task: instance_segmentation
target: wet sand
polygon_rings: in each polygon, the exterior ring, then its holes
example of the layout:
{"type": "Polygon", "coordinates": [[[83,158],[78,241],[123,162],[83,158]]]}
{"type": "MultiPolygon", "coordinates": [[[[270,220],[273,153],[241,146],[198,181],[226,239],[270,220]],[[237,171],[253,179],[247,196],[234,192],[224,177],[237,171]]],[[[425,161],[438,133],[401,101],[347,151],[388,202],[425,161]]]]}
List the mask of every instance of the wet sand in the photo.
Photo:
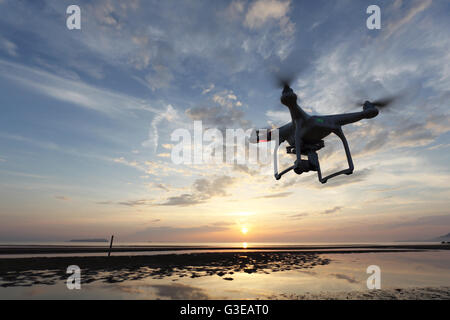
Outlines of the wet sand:
{"type": "MultiPolygon", "coordinates": [[[[6,258],[0,258],[0,287],[32,287],[36,285],[54,285],[67,279],[66,269],[70,265],[78,265],[83,271],[82,284],[96,283],[113,284],[134,280],[157,279],[171,282],[176,281],[194,280],[193,278],[205,278],[213,276],[224,283],[235,283],[241,274],[276,274],[286,271],[314,272],[316,267],[329,265],[339,254],[347,255],[366,253],[398,253],[433,252],[437,254],[443,250],[450,250],[450,246],[435,244],[406,245],[343,246],[306,246],[277,248],[276,250],[269,248],[254,248],[245,250],[234,248],[232,252],[224,252],[225,248],[209,248],[207,253],[194,252],[180,254],[180,250],[186,250],[186,247],[176,247],[173,253],[150,255],[140,251],[141,254],[119,255],[108,257],[101,250],[97,256],[76,256],[80,251],[71,252],[75,256],[27,257],[17,257],[12,253],[6,258]]],[[[275,294],[269,299],[450,299],[450,286],[434,287],[403,288],[399,287],[372,291],[322,292],[295,294],[275,294]]],[[[29,248],[22,247],[20,253],[30,252],[29,248]]],[[[53,249],[46,246],[44,251],[53,249]]],[[[63,250],[72,250],[72,246],[63,250]]],[[[198,247],[200,251],[206,247],[198,247]]],[[[144,252],[150,249],[146,246],[144,252]]],[[[61,250],[60,246],[54,249],[61,250]]]]}
{"type": "Polygon", "coordinates": [[[288,295],[284,294],[273,296],[268,299],[275,300],[450,300],[450,287],[426,287],[424,288],[402,288],[390,289],[370,290],[364,291],[342,292],[335,293],[333,292],[325,292],[317,294],[288,295]]]}
{"type": "Polygon", "coordinates": [[[240,253],[209,253],[177,254],[145,256],[80,257],[23,258],[13,259],[0,259],[0,283],[1,287],[20,286],[28,286],[40,284],[54,284],[58,281],[67,278],[66,268],[70,265],[78,265],[83,271],[82,283],[90,283],[94,281],[101,281],[111,283],[121,282],[129,280],[138,280],[150,277],[156,279],[173,276],[194,278],[199,277],[217,275],[228,281],[233,280],[233,274],[238,272],[253,273],[266,273],[300,269],[308,269],[318,265],[324,265],[329,263],[329,259],[324,259],[313,253],[281,252],[249,252],[244,254],[240,253]]]}

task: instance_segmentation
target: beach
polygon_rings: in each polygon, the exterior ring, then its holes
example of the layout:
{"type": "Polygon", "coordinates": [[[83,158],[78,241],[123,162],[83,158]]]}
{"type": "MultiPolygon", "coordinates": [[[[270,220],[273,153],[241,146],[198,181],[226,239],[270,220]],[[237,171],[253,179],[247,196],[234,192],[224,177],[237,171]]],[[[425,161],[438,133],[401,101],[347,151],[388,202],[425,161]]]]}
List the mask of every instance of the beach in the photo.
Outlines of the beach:
{"type": "Polygon", "coordinates": [[[31,298],[67,298],[142,299],[365,299],[450,299],[450,283],[450,246],[437,244],[385,245],[374,245],[256,246],[249,249],[225,247],[154,247],[150,246],[113,248],[112,256],[108,257],[104,247],[82,246],[24,246],[0,247],[0,299],[31,298]],[[382,272],[382,290],[368,290],[366,286],[366,267],[373,264],[379,265],[382,272]],[[82,290],[68,290],[65,284],[68,277],[67,266],[80,266],[82,290]]]}

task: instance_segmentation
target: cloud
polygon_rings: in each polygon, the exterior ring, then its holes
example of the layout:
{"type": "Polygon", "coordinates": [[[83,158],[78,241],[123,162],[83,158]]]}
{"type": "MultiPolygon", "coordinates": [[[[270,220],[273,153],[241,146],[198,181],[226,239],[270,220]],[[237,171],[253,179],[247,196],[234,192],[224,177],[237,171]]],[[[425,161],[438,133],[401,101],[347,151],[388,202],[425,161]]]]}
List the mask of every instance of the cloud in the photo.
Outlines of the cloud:
{"type": "Polygon", "coordinates": [[[169,153],[160,153],[156,155],[159,157],[166,158],[170,158],[171,156],[171,154],[169,153]]]}
{"type": "Polygon", "coordinates": [[[233,164],[233,171],[240,173],[244,173],[250,176],[253,176],[260,175],[260,172],[257,170],[250,169],[248,165],[238,164],[234,163],[236,164],[233,164]]]}
{"type": "Polygon", "coordinates": [[[218,222],[213,223],[210,225],[217,226],[230,226],[235,224],[235,222],[220,221],[218,222]]]}
{"type": "Polygon", "coordinates": [[[185,193],[180,195],[167,198],[165,202],[158,204],[164,206],[188,206],[200,204],[205,202],[215,197],[222,197],[227,196],[227,188],[234,184],[235,178],[228,176],[217,176],[219,177],[203,178],[195,180],[192,186],[192,193],[185,193]]]}
{"type": "Polygon", "coordinates": [[[325,210],[320,213],[324,214],[329,214],[336,213],[342,210],[343,207],[339,206],[336,206],[330,209],[325,210]]]}
{"type": "Polygon", "coordinates": [[[444,149],[450,147],[450,143],[446,143],[448,144],[439,144],[429,147],[428,150],[433,150],[444,149]]]}
{"type": "Polygon", "coordinates": [[[197,192],[207,196],[209,198],[216,196],[227,196],[226,189],[230,186],[235,182],[235,178],[228,176],[219,176],[221,177],[216,177],[212,179],[208,178],[197,179],[193,184],[194,188],[197,192]]]}
{"type": "Polygon", "coordinates": [[[95,87],[82,82],[63,78],[38,69],[29,67],[6,61],[0,60],[1,77],[2,76],[45,95],[61,101],[68,102],[76,106],[94,110],[105,114],[109,116],[123,116],[126,111],[135,110],[144,110],[156,113],[161,113],[158,109],[151,107],[148,102],[128,96],[124,94],[116,93],[108,90],[95,87]]]}
{"type": "Polygon", "coordinates": [[[270,110],[266,112],[266,117],[270,119],[270,121],[273,121],[274,123],[279,125],[287,123],[292,121],[291,117],[288,111],[286,110],[280,110],[272,111],[274,110],[270,110]]]}
{"type": "Polygon", "coordinates": [[[289,10],[290,5],[290,1],[266,0],[258,0],[253,2],[250,6],[248,11],[245,17],[245,25],[252,29],[258,28],[265,24],[267,21],[274,20],[280,20],[286,17],[289,10]]]}
{"type": "Polygon", "coordinates": [[[164,88],[168,88],[170,86],[171,82],[174,78],[174,77],[170,69],[162,65],[156,65],[155,67],[154,65],[152,72],[148,74],[145,78],[146,82],[149,84],[150,88],[154,91],[158,89],[164,88]]]}
{"type": "Polygon", "coordinates": [[[110,205],[114,203],[111,201],[99,201],[94,203],[97,203],[95,204],[104,205],[110,205]]]}
{"type": "Polygon", "coordinates": [[[140,199],[138,200],[131,200],[119,202],[117,204],[125,206],[134,207],[139,206],[143,206],[151,204],[151,200],[145,199],[140,199]]]}
{"type": "Polygon", "coordinates": [[[278,193],[268,194],[261,196],[257,197],[257,199],[263,199],[278,198],[282,198],[290,196],[294,192],[280,192],[278,193]]]}
{"type": "Polygon", "coordinates": [[[5,52],[10,55],[10,56],[15,57],[18,55],[17,50],[17,45],[5,38],[0,35],[0,50],[5,52]]]}
{"type": "Polygon", "coordinates": [[[308,213],[298,213],[300,214],[295,214],[288,217],[295,219],[302,219],[306,217],[307,215],[308,217],[308,213]]]}
{"type": "Polygon", "coordinates": [[[244,12],[245,8],[245,2],[241,0],[233,0],[230,4],[226,9],[225,11],[225,15],[229,20],[233,21],[237,20],[241,17],[244,12]]]}
{"type": "Polygon", "coordinates": [[[190,206],[200,204],[204,202],[204,198],[200,195],[196,194],[181,194],[181,195],[170,197],[167,198],[165,202],[164,202],[159,205],[166,206],[190,206]]]}
{"type": "Polygon", "coordinates": [[[170,191],[169,187],[164,184],[161,183],[151,182],[147,185],[152,189],[158,189],[166,191],[170,191]]]}
{"type": "Polygon", "coordinates": [[[202,91],[202,95],[206,94],[212,91],[215,87],[215,85],[214,84],[210,84],[209,86],[202,91]]]}
{"type": "Polygon", "coordinates": [[[130,167],[135,168],[142,171],[146,171],[146,168],[138,162],[136,161],[131,161],[127,160],[123,157],[118,157],[120,158],[113,158],[112,160],[113,162],[122,164],[130,167]]]}
{"type": "MultiPolygon", "coordinates": [[[[232,193],[237,206],[245,202],[255,212],[261,208],[247,201],[254,190],[265,190],[269,197],[303,195],[305,208],[316,205],[322,197],[340,202],[309,212],[325,219],[325,212],[352,202],[352,212],[336,211],[349,220],[357,208],[379,196],[369,192],[371,188],[385,189],[386,184],[396,190],[392,202],[402,204],[402,208],[418,210],[416,203],[426,203],[427,207],[442,206],[448,197],[445,187],[447,150],[431,151],[448,145],[448,90],[450,82],[447,6],[440,2],[399,1],[383,10],[383,28],[380,32],[366,30],[363,9],[360,16],[353,13],[361,9],[359,5],[344,6],[329,2],[321,4],[320,10],[313,4],[300,1],[277,1],[181,2],[174,5],[168,2],[125,2],[100,0],[85,5],[83,33],[68,32],[59,26],[60,20],[51,18],[65,11],[64,4],[55,0],[38,3],[4,2],[1,37],[14,43],[8,47],[0,44],[2,57],[16,62],[0,61],[0,77],[13,91],[5,97],[17,102],[36,99],[36,106],[25,113],[11,105],[12,119],[20,122],[3,123],[18,132],[24,130],[31,136],[52,132],[58,144],[49,144],[34,157],[26,157],[29,147],[18,140],[5,142],[14,145],[14,149],[6,148],[2,155],[9,163],[0,163],[2,167],[18,164],[34,166],[42,162],[59,165],[59,158],[47,159],[46,150],[59,150],[63,146],[83,145],[91,150],[99,148],[114,166],[91,163],[103,169],[81,173],[102,183],[95,192],[108,195],[118,181],[128,181],[137,175],[116,165],[121,164],[141,171],[140,175],[151,176],[153,183],[141,180],[126,187],[126,194],[136,194],[136,198],[98,202],[104,204],[129,207],[167,206],[150,210],[174,211],[176,223],[179,211],[196,211],[191,206],[207,203],[214,215],[221,210],[222,198],[232,193]],[[407,98],[379,116],[344,128],[354,156],[355,170],[354,175],[338,177],[321,186],[315,173],[286,175],[281,181],[275,182],[268,167],[238,166],[175,166],[157,153],[148,154],[145,149],[131,157],[125,153],[138,147],[132,142],[146,140],[151,148],[168,143],[168,135],[162,132],[171,128],[175,123],[162,116],[171,104],[186,126],[196,118],[214,127],[246,127],[250,122],[281,124],[290,121],[289,113],[279,105],[279,91],[270,86],[266,71],[281,61],[289,61],[288,68],[302,70],[301,76],[292,85],[298,94],[300,103],[311,111],[326,114],[344,112],[350,105],[347,99],[375,99],[418,83],[407,98]],[[62,127],[57,118],[44,113],[48,98],[55,99],[53,105],[71,104],[84,110],[75,110],[71,123],[81,133],[86,134],[85,128],[106,125],[128,142],[124,147],[113,147],[72,133],[71,129],[54,131],[53,126],[62,127]],[[212,183],[215,178],[230,174],[236,175],[234,184],[224,180],[218,189],[212,183]],[[131,129],[114,126],[125,116],[135,116],[131,129]],[[99,121],[98,115],[86,116],[85,109],[116,118],[99,121]],[[405,161],[405,153],[419,162],[405,161]],[[311,52],[296,54],[306,47],[312,48],[311,52]],[[158,194],[147,199],[144,192],[158,194]],[[361,190],[358,200],[351,195],[361,190]],[[34,121],[20,121],[22,115],[34,121]],[[307,68],[298,67],[305,59],[307,68]],[[179,183],[187,184],[182,188],[174,187],[179,183]]],[[[326,150],[327,160],[334,160],[343,149],[341,144],[326,150]]],[[[80,170],[70,170],[76,163],[62,161],[65,174],[70,175],[80,170]]],[[[283,212],[292,212],[292,218],[309,219],[302,213],[284,207],[283,212]]],[[[362,207],[368,212],[379,212],[379,202],[362,207]]],[[[76,181],[64,176],[64,181],[76,181]]]]}
{"type": "Polygon", "coordinates": [[[426,0],[422,1],[417,1],[415,2],[413,7],[407,12],[405,16],[398,20],[392,22],[387,25],[386,30],[384,35],[384,39],[388,38],[403,26],[407,24],[418,14],[422,12],[428,8],[432,3],[432,0],[426,0]]]}
{"type": "Polygon", "coordinates": [[[71,198],[64,196],[60,195],[56,195],[55,198],[59,200],[66,201],[70,201],[71,199],[71,198]]]}
{"type": "Polygon", "coordinates": [[[192,120],[196,121],[201,120],[205,125],[220,129],[233,128],[237,127],[240,128],[246,128],[250,126],[250,121],[246,120],[244,111],[240,107],[241,104],[236,103],[237,97],[232,91],[226,90],[213,94],[211,100],[218,106],[201,106],[188,108],[185,113],[192,120]]]}
{"type": "Polygon", "coordinates": [[[248,127],[250,122],[245,119],[245,115],[243,111],[235,108],[229,109],[225,109],[219,106],[215,106],[211,107],[198,107],[190,108],[186,110],[186,114],[191,120],[196,121],[202,121],[206,125],[214,128],[223,129],[237,127],[243,128],[248,127]]]}
{"type": "Polygon", "coordinates": [[[146,199],[139,199],[135,200],[131,200],[115,202],[113,201],[101,201],[95,202],[96,204],[103,205],[117,205],[131,207],[145,206],[149,206],[152,205],[153,201],[154,200],[146,199]]]}

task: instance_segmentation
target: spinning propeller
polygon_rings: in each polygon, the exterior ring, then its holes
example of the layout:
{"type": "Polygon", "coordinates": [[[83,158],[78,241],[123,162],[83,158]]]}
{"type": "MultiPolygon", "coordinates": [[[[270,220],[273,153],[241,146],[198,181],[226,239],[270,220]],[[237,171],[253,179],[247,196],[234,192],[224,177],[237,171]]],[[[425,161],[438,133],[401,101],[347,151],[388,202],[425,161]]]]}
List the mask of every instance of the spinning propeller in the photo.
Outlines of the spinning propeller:
{"type": "MultiPolygon", "coordinates": [[[[382,98],[378,99],[374,101],[369,101],[370,103],[376,107],[381,109],[393,104],[394,102],[400,98],[400,95],[392,95],[382,98]]],[[[356,104],[356,106],[364,106],[364,104],[365,102],[358,101],[356,104]]]]}

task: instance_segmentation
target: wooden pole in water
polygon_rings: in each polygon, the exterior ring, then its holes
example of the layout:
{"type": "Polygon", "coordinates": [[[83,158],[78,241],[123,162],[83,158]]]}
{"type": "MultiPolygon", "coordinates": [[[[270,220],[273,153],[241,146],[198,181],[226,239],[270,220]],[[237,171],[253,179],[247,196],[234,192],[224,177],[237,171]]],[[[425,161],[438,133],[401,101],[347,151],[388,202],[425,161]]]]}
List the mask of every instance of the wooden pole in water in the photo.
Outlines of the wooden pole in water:
{"type": "Polygon", "coordinates": [[[111,237],[109,250],[108,254],[108,258],[110,256],[113,242],[114,236],[113,234],[111,237]]]}

